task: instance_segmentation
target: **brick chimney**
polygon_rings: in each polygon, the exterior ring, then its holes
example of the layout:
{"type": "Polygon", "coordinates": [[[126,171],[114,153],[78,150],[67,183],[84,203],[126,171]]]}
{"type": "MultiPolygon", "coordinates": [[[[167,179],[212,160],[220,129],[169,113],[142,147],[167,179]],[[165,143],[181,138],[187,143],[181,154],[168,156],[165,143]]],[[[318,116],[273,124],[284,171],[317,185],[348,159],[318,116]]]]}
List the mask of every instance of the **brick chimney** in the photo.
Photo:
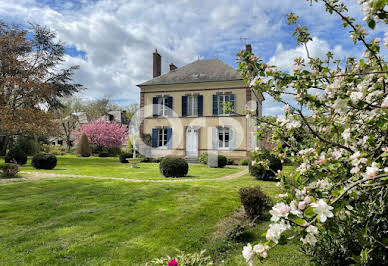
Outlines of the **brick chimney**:
{"type": "Polygon", "coordinates": [[[170,63],[169,68],[170,66],[170,71],[172,71],[178,68],[172,63],[170,63]]]}
{"type": "Polygon", "coordinates": [[[246,44],[246,51],[249,51],[247,52],[252,53],[252,48],[251,44],[246,44]]]}
{"type": "Polygon", "coordinates": [[[153,78],[157,77],[161,75],[161,57],[156,48],[155,51],[153,54],[153,78]]]}

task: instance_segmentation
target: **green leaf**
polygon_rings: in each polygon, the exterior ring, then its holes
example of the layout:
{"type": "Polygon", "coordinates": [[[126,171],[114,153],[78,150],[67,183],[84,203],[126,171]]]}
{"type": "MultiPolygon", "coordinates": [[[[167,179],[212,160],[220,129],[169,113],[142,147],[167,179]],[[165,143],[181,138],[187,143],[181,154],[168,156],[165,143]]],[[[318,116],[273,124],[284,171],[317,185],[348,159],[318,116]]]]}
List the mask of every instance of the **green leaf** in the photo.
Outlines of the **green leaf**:
{"type": "Polygon", "coordinates": [[[297,217],[299,218],[297,218],[293,221],[297,224],[302,226],[306,224],[306,221],[304,219],[297,217]]]}
{"type": "Polygon", "coordinates": [[[376,22],[372,19],[368,22],[368,26],[372,29],[374,29],[376,25],[376,22]]]}
{"type": "Polygon", "coordinates": [[[314,208],[312,207],[308,207],[304,212],[304,216],[308,218],[312,218],[313,217],[317,214],[314,213],[314,208]]]}

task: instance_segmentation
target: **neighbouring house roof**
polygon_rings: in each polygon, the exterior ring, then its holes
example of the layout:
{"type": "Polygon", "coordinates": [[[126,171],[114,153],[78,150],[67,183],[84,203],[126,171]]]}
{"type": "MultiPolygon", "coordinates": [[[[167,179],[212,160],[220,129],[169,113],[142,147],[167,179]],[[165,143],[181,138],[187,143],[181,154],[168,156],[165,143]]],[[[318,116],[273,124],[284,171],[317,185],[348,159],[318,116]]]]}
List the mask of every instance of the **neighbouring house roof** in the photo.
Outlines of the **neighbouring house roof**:
{"type": "Polygon", "coordinates": [[[84,124],[88,123],[88,118],[85,112],[77,112],[72,114],[75,115],[78,117],[78,120],[80,124],[84,124]]]}
{"type": "Polygon", "coordinates": [[[242,80],[241,75],[234,68],[229,65],[218,59],[205,59],[203,60],[198,60],[191,63],[182,67],[178,68],[160,76],[156,77],[153,79],[138,85],[139,86],[158,85],[162,85],[184,83],[209,82],[216,81],[223,81],[242,80]]]}

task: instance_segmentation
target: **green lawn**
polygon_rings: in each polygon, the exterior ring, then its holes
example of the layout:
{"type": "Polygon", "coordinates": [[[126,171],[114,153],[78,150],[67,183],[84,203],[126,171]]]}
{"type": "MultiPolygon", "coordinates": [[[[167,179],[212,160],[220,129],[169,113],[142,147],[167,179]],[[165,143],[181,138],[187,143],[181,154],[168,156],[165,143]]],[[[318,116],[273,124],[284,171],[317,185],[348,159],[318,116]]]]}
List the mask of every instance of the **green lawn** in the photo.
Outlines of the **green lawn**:
{"type": "MultiPolygon", "coordinates": [[[[61,178],[0,184],[0,265],[19,265],[23,264],[38,265],[58,264],[77,265],[142,265],[156,257],[175,254],[176,248],[189,252],[207,249],[217,260],[216,265],[246,265],[241,255],[241,249],[247,243],[238,243],[224,239],[214,239],[214,233],[220,220],[225,218],[240,207],[238,189],[243,186],[259,184],[266,193],[272,197],[280,191],[274,182],[255,181],[247,175],[237,179],[226,181],[205,181],[181,183],[131,183],[113,180],[98,180],[87,178],[79,178],[75,179],[61,178]]],[[[308,260],[298,251],[298,247],[292,243],[287,245],[279,245],[271,251],[269,258],[265,261],[265,265],[308,265],[308,260]]],[[[259,241],[268,223],[264,222],[249,230],[253,236],[252,241],[259,241]]],[[[111,159],[92,158],[103,161],[111,159]]]]}
{"type": "MultiPolygon", "coordinates": [[[[118,177],[134,179],[151,179],[155,180],[162,179],[167,179],[161,175],[159,171],[159,164],[153,163],[141,163],[137,166],[141,168],[133,169],[130,164],[124,164],[120,163],[118,158],[108,157],[110,158],[89,157],[87,158],[77,157],[73,155],[67,155],[65,156],[57,156],[58,160],[58,163],[56,168],[52,170],[38,170],[30,166],[30,159],[27,163],[27,165],[20,168],[21,171],[29,171],[44,172],[66,174],[86,175],[95,176],[118,177]]],[[[198,179],[209,178],[217,178],[241,171],[241,169],[227,167],[220,169],[214,168],[210,168],[205,165],[195,164],[190,164],[187,178],[194,178],[198,179]]]]}

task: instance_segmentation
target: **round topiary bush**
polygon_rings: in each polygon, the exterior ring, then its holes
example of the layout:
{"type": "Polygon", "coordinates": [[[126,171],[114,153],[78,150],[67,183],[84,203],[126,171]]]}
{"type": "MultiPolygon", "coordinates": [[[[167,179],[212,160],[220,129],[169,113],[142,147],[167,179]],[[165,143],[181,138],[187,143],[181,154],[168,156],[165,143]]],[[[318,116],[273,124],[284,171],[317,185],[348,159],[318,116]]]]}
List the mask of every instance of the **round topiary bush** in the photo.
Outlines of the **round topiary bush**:
{"type": "Polygon", "coordinates": [[[159,165],[160,171],[163,176],[168,177],[183,177],[187,175],[189,167],[187,161],[182,158],[167,157],[162,160],[159,165]]]}
{"type": "Polygon", "coordinates": [[[26,164],[27,160],[27,155],[19,146],[15,146],[10,149],[4,158],[6,163],[18,163],[16,164],[22,165],[26,164]]]}
{"type": "Polygon", "coordinates": [[[31,164],[34,168],[39,169],[45,169],[50,170],[55,168],[57,164],[57,159],[55,155],[44,153],[40,153],[34,156],[33,156],[31,164]]]}
{"type": "Polygon", "coordinates": [[[268,180],[275,179],[276,173],[281,170],[282,170],[282,164],[280,159],[270,153],[269,151],[265,150],[261,150],[257,152],[253,152],[252,156],[252,160],[250,164],[249,165],[249,170],[250,174],[258,180],[268,180]]]}
{"type": "Polygon", "coordinates": [[[227,159],[226,157],[222,155],[218,155],[218,168],[224,168],[227,164],[227,159]]]}
{"type": "Polygon", "coordinates": [[[126,159],[130,157],[130,154],[126,153],[124,153],[120,155],[119,158],[120,163],[128,163],[130,162],[126,159]]]}

